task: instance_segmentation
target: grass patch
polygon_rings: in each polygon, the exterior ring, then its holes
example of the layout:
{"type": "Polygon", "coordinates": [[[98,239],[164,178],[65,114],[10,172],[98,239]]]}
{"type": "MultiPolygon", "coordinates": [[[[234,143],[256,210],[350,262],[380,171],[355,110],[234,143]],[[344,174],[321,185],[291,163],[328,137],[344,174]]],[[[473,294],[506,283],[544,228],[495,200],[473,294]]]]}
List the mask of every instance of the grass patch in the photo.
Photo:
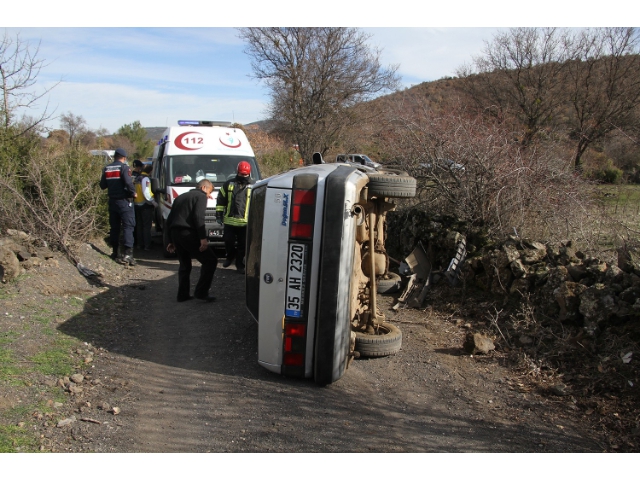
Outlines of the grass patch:
{"type": "Polygon", "coordinates": [[[31,432],[27,431],[26,427],[22,427],[11,425],[0,425],[0,453],[33,452],[37,451],[38,443],[31,432]]]}
{"type": "Polygon", "coordinates": [[[14,376],[20,374],[21,371],[14,358],[12,351],[4,347],[0,346],[0,380],[8,380],[8,377],[14,376]]]}
{"type": "Polygon", "coordinates": [[[597,188],[600,194],[600,199],[607,213],[615,216],[634,217],[640,217],[640,185],[630,185],[602,185],[597,188]]]}
{"type": "Polygon", "coordinates": [[[69,299],[69,305],[76,307],[84,307],[84,305],[85,301],[82,299],[74,297],[73,297],[69,299]]]}
{"type": "Polygon", "coordinates": [[[32,317],[34,321],[44,325],[48,325],[51,320],[50,318],[44,316],[38,315],[32,317]]]}
{"type": "Polygon", "coordinates": [[[8,332],[4,332],[0,333],[0,346],[10,344],[20,336],[21,335],[17,332],[13,331],[6,331],[8,332]]]}
{"type": "Polygon", "coordinates": [[[56,341],[53,346],[34,355],[29,359],[34,365],[34,370],[45,375],[49,375],[62,376],[71,374],[73,370],[74,361],[70,353],[70,348],[74,340],[67,338],[56,339],[56,341]]]}

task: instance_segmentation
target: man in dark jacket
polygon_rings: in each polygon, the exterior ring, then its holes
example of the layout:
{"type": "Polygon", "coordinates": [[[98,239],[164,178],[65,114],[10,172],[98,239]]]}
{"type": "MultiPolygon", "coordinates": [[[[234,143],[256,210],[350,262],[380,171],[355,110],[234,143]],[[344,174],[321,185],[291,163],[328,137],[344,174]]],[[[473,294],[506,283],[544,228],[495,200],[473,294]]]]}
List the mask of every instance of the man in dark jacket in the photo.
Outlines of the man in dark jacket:
{"type": "Polygon", "coordinates": [[[100,182],[101,189],[108,189],[109,203],[110,241],[113,251],[111,258],[123,264],[132,266],[136,264],[133,256],[134,232],[135,224],[134,199],[136,195],[130,168],[126,163],[126,153],[124,149],[120,148],[115,150],[114,161],[104,167],[100,182]],[[123,241],[124,253],[122,257],[118,258],[121,224],[123,229],[123,241]]]}
{"type": "Polygon", "coordinates": [[[196,258],[202,265],[199,280],[195,288],[194,297],[209,302],[215,301],[215,297],[209,295],[209,291],[217,265],[218,258],[208,244],[205,222],[205,216],[207,200],[214,190],[213,184],[208,180],[201,180],[194,189],[177,197],[173,204],[165,225],[170,233],[171,242],[167,247],[167,251],[171,253],[176,252],[180,263],[178,274],[179,285],[177,299],[178,303],[195,298],[190,295],[190,275],[192,267],[192,258],[196,258]]]}

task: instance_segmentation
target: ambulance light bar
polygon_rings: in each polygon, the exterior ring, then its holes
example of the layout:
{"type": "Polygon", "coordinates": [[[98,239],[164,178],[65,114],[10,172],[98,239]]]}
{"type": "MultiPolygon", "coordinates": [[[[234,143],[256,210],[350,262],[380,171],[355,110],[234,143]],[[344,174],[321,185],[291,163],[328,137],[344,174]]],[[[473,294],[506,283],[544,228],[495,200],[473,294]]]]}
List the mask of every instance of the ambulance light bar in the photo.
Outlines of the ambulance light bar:
{"type": "Polygon", "coordinates": [[[232,122],[224,121],[210,121],[188,120],[179,120],[177,125],[184,126],[215,126],[228,127],[232,125],[232,122]]]}

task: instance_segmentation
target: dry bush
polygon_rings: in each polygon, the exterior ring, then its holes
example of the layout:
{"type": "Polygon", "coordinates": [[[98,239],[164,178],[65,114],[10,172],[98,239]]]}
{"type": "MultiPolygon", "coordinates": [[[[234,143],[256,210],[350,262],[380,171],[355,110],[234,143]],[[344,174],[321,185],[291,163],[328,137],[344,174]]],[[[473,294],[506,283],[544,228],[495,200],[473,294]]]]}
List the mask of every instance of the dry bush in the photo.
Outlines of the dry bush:
{"type": "Polygon", "coordinates": [[[15,228],[34,235],[61,249],[75,261],[74,248],[77,243],[86,241],[105,227],[105,198],[99,187],[99,182],[102,165],[87,154],[75,149],[63,149],[56,147],[48,149],[36,149],[24,160],[4,163],[0,172],[0,189],[2,193],[2,202],[0,206],[0,224],[5,228],[15,228]]]}
{"type": "Polygon", "coordinates": [[[591,186],[574,174],[568,166],[570,162],[553,143],[534,145],[524,149],[515,140],[520,132],[486,117],[472,114],[461,107],[451,108],[444,113],[433,114],[424,101],[416,101],[409,105],[399,105],[384,140],[386,155],[394,164],[407,171],[418,180],[417,203],[432,214],[450,215],[467,222],[470,226],[483,228],[494,238],[515,233],[542,240],[557,240],[582,238],[591,219],[589,212],[591,186]]]}
{"type": "Polygon", "coordinates": [[[256,159],[259,165],[262,177],[265,178],[286,171],[299,165],[300,155],[292,146],[288,144],[276,135],[269,133],[257,126],[247,126],[244,129],[256,156],[256,159]]]}

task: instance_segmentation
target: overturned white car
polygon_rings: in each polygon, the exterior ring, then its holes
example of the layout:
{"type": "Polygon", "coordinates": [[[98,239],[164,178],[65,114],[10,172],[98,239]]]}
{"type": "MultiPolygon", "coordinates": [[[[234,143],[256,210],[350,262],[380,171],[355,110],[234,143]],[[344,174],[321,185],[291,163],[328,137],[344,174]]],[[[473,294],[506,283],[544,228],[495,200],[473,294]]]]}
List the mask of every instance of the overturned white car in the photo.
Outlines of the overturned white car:
{"type": "Polygon", "coordinates": [[[265,368],[284,375],[314,379],[317,384],[325,385],[340,379],[353,356],[382,356],[396,353],[400,348],[402,339],[400,330],[386,322],[377,307],[376,281],[387,277],[389,261],[385,248],[385,214],[396,207],[391,198],[415,197],[416,180],[401,171],[368,168],[339,163],[325,164],[320,160],[314,165],[300,168],[257,182],[253,189],[247,236],[246,277],[246,305],[258,324],[259,333],[258,362],[265,368]]]}

